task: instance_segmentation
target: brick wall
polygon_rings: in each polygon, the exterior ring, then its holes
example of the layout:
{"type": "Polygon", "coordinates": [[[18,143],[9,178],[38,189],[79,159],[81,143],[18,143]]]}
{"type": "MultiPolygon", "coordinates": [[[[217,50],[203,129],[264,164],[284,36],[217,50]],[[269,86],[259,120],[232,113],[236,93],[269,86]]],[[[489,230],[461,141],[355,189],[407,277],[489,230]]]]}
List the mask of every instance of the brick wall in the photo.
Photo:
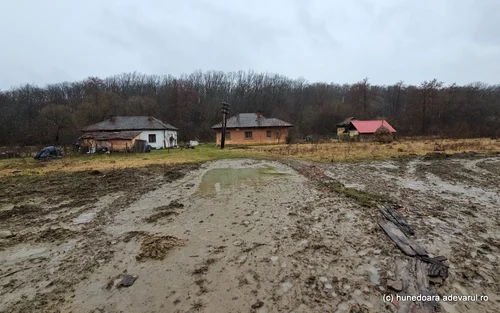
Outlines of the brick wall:
{"type": "MultiPolygon", "coordinates": [[[[234,144],[236,145],[255,144],[271,144],[286,143],[286,139],[288,136],[288,127],[274,127],[272,128],[252,128],[228,129],[227,131],[229,134],[229,138],[226,137],[225,145],[229,145],[234,144]],[[251,132],[251,139],[246,135],[247,132],[251,132]]],[[[217,145],[220,145],[221,137],[221,130],[217,130],[216,137],[216,141],[217,145]]]]}

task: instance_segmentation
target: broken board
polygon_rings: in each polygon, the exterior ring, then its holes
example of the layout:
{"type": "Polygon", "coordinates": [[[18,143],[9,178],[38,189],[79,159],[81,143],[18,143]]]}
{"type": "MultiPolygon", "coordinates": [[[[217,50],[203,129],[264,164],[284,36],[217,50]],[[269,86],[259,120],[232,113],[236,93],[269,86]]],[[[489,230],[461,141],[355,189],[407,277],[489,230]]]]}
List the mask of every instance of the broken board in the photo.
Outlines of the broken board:
{"type": "Polygon", "coordinates": [[[387,204],[381,205],[383,204],[378,204],[377,206],[379,210],[384,216],[387,219],[393,223],[401,229],[405,234],[410,235],[414,235],[414,231],[410,226],[406,220],[403,215],[396,210],[390,207],[391,206],[387,204]]]}
{"type": "Polygon", "coordinates": [[[379,221],[379,224],[385,232],[392,240],[403,252],[409,256],[428,256],[427,252],[415,242],[407,237],[394,223],[388,220],[379,221]]]}

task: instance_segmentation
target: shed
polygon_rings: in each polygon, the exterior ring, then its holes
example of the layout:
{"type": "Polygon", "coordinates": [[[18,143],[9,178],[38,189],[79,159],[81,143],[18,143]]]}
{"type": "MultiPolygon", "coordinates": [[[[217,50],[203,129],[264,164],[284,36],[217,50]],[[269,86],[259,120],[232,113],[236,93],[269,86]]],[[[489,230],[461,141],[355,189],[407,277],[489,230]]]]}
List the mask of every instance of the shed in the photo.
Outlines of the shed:
{"type": "MultiPolygon", "coordinates": [[[[387,128],[394,137],[396,130],[385,120],[356,120],[352,119],[345,126],[341,132],[337,127],[337,134],[339,139],[346,139],[350,140],[352,139],[362,141],[372,141],[376,139],[375,136],[376,131],[380,128],[383,127],[387,128]]],[[[344,119],[344,121],[336,125],[341,124],[348,121],[344,119]]]]}

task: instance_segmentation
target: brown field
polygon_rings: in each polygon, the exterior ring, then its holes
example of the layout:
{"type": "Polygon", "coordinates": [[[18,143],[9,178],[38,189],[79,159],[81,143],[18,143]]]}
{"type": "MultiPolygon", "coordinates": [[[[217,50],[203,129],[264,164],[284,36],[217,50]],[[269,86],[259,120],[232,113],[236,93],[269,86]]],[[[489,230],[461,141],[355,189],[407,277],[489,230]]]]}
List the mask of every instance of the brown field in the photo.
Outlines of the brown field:
{"type": "Polygon", "coordinates": [[[386,144],[382,144],[375,142],[339,142],[335,141],[330,143],[308,144],[275,145],[271,146],[253,146],[252,150],[268,155],[292,157],[303,159],[307,159],[324,162],[365,160],[374,159],[383,159],[413,155],[423,155],[434,152],[440,152],[448,154],[453,154],[465,152],[473,152],[483,154],[500,153],[500,140],[482,138],[480,139],[447,139],[425,140],[401,140],[386,144]]]}
{"type": "Polygon", "coordinates": [[[148,154],[133,154],[87,155],[69,156],[47,162],[40,162],[30,158],[20,158],[0,160],[0,177],[15,175],[37,175],[52,172],[74,172],[94,170],[113,170],[127,168],[135,168],[154,165],[167,165],[191,163],[199,163],[213,160],[250,157],[260,159],[303,159],[324,162],[368,160],[420,155],[436,152],[451,154],[470,152],[481,154],[491,154],[500,153],[500,139],[441,139],[401,140],[388,144],[383,144],[372,142],[341,142],[333,141],[329,143],[249,146],[229,146],[224,151],[212,144],[205,144],[192,149],[180,149],[152,151],[148,154]]]}

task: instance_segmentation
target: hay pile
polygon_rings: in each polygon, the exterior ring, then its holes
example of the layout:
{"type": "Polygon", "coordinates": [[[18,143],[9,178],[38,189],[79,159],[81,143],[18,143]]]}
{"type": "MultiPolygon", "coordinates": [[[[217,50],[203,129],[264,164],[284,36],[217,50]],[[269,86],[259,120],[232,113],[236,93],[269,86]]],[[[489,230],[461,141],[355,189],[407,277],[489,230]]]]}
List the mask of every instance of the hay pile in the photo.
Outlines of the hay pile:
{"type": "Polygon", "coordinates": [[[382,125],[376,131],[374,135],[375,135],[376,142],[377,141],[381,143],[390,143],[394,141],[394,137],[388,128],[382,125]]]}
{"type": "Polygon", "coordinates": [[[173,236],[163,235],[146,235],[141,245],[139,254],[135,257],[139,261],[143,261],[147,259],[163,260],[168,253],[173,249],[177,247],[184,246],[186,241],[173,236]]]}

